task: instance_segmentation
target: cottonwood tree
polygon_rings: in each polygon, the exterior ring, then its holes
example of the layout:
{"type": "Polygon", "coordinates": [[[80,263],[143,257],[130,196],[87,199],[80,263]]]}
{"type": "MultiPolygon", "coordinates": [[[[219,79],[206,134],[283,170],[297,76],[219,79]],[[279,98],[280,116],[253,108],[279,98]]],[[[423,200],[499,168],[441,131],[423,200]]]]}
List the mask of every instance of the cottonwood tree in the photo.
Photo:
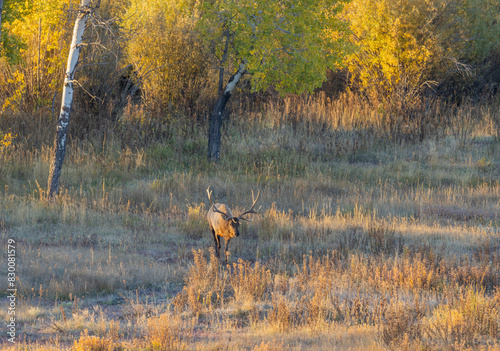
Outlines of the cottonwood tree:
{"type": "Polygon", "coordinates": [[[351,41],[358,48],[346,57],[346,65],[350,72],[353,82],[357,82],[359,88],[368,92],[375,91],[377,96],[392,102],[394,91],[400,90],[411,98],[431,81],[439,82],[443,77],[456,70],[460,70],[467,65],[480,66],[500,44],[500,25],[498,21],[500,9],[496,0],[451,0],[447,1],[435,0],[422,1],[414,0],[352,0],[346,7],[343,16],[348,20],[351,33],[351,41]]]}
{"type": "Polygon", "coordinates": [[[207,158],[216,162],[220,156],[221,132],[222,116],[227,103],[244,75],[248,73],[253,91],[260,91],[272,86],[281,93],[299,93],[312,90],[320,85],[325,79],[327,68],[335,65],[343,48],[344,26],[337,16],[342,7],[343,2],[338,0],[279,0],[275,1],[257,0],[206,0],[202,7],[200,24],[206,41],[219,59],[219,95],[211,113],[209,123],[208,148],[207,158]],[[235,70],[223,89],[224,72],[227,68],[235,70]]]}
{"type": "Polygon", "coordinates": [[[196,26],[199,18],[195,0],[156,0],[151,2],[140,0],[130,0],[122,16],[122,27],[128,38],[124,44],[124,51],[127,62],[131,63],[141,87],[144,104],[161,109],[163,115],[176,109],[187,110],[194,106],[203,94],[209,67],[209,57],[205,51],[196,26]]]}
{"type": "Polygon", "coordinates": [[[92,0],[81,0],[73,32],[72,40],[68,57],[63,89],[61,107],[58,119],[57,128],[57,132],[55,140],[55,148],[50,170],[48,181],[48,197],[50,198],[58,193],[59,183],[59,179],[66,151],[66,146],[68,130],[70,119],[71,110],[73,102],[73,82],[76,68],[78,63],[82,42],[83,36],[88,18],[95,9],[99,7],[100,0],[93,6],[91,6],[92,0]]]}

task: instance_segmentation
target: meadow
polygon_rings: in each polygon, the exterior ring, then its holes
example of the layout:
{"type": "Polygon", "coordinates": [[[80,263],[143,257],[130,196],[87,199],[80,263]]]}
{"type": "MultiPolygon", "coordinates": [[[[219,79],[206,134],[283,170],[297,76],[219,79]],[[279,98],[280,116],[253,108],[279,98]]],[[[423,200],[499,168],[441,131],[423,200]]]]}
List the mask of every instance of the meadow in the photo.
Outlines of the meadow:
{"type": "MultiPolygon", "coordinates": [[[[16,140],[0,152],[0,234],[4,245],[2,262],[7,262],[7,239],[16,241],[17,345],[9,344],[2,331],[3,348],[9,350],[364,350],[500,350],[500,178],[499,107],[497,102],[431,110],[444,123],[427,131],[423,141],[414,140],[410,124],[394,130],[385,127],[384,113],[346,95],[332,102],[323,96],[286,98],[251,110],[240,100],[224,126],[221,159],[217,164],[206,161],[206,123],[171,123],[161,132],[163,139],[149,143],[143,127],[135,128],[146,112],[129,105],[114,133],[71,139],[62,172],[60,196],[47,201],[46,186],[52,152],[52,130],[33,116],[32,129],[40,131],[16,140]],[[212,239],[205,216],[209,204],[206,191],[209,185],[218,201],[228,204],[236,214],[251,205],[251,191],[260,191],[260,213],[240,227],[241,236],[231,241],[228,266],[215,258],[212,239]]],[[[8,320],[8,300],[2,292],[0,318],[8,320]]],[[[4,292],[7,282],[6,272],[0,284],[4,292]]]]}

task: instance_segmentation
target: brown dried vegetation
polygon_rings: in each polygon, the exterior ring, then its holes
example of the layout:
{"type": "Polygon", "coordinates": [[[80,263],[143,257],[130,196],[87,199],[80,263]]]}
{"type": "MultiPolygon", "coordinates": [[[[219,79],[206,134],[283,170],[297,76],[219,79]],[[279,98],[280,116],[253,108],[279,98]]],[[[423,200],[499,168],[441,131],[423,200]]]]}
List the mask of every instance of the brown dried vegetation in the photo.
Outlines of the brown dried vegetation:
{"type": "MultiPolygon", "coordinates": [[[[17,241],[20,329],[28,336],[22,347],[34,349],[188,350],[403,349],[498,349],[500,286],[498,149],[492,114],[485,114],[473,133],[464,145],[451,133],[416,144],[386,139],[385,131],[377,129],[376,113],[349,96],[329,103],[321,95],[316,99],[283,99],[284,107],[269,103],[262,112],[251,112],[229,121],[224,139],[233,146],[216,166],[205,162],[203,134],[176,133],[170,141],[133,149],[112,133],[95,145],[75,139],[63,173],[63,193],[51,203],[44,200],[44,186],[49,163],[50,147],[33,150],[22,136],[0,154],[0,235],[17,241]],[[232,254],[226,266],[216,257],[205,217],[209,204],[204,191],[210,183],[223,203],[248,197],[252,189],[260,189],[261,215],[241,225],[242,235],[231,243],[232,254]]],[[[243,115],[242,106],[234,106],[235,114],[243,115]]],[[[234,213],[245,212],[236,206],[234,213]]]]}

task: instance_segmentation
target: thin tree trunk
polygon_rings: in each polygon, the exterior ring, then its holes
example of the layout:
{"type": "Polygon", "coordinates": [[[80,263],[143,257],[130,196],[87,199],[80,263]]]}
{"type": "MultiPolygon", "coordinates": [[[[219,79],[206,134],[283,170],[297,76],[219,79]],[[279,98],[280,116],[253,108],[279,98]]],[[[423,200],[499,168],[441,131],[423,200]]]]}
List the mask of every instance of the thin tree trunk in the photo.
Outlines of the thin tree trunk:
{"type": "Polygon", "coordinates": [[[234,75],[229,80],[224,90],[219,97],[210,116],[209,124],[208,147],[207,159],[211,161],[218,161],[220,154],[221,134],[222,118],[225,107],[231,96],[236,86],[246,71],[245,63],[243,61],[234,75]]]}
{"type": "Polygon", "coordinates": [[[59,179],[66,151],[67,133],[69,125],[72,104],[73,102],[73,81],[75,70],[79,57],[83,35],[90,10],[89,5],[92,0],[81,0],[79,11],[75,24],[72,41],[68,58],[66,71],[62,95],[62,99],[61,108],[58,120],[57,128],[57,132],[55,140],[55,149],[48,180],[48,197],[50,198],[59,192],[59,179]]]}
{"type": "Polygon", "coordinates": [[[1,28],[2,16],[3,4],[3,0],[0,0],[0,39],[1,37],[1,28]]]}
{"type": "Polygon", "coordinates": [[[220,62],[219,75],[219,79],[218,94],[221,94],[223,90],[224,70],[224,64],[226,63],[227,59],[228,52],[229,46],[229,34],[225,34],[225,47],[222,58],[221,58],[220,62]]]}

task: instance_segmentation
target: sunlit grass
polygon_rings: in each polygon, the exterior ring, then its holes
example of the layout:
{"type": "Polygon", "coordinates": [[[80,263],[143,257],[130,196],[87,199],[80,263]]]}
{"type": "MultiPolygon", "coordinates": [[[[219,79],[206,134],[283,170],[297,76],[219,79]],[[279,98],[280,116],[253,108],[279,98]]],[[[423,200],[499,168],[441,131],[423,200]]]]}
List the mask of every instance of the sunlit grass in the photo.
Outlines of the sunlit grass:
{"type": "Polygon", "coordinates": [[[72,142],[63,170],[60,197],[51,201],[44,199],[51,149],[45,146],[37,150],[25,150],[22,143],[10,145],[0,157],[0,234],[3,241],[13,237],[17,242],[17,265],[20,331],[26,334],[25,346],[35,350],[51,348],[137,350],[166,349],[207,350],[224,348],[233,350],[430,349],[482,347],[496,349],[499,336],[498,312],[500,271],[500,222],[499,144],[484,125],[479,126],[480,141],[463,143],[451,134],[417,143],[388,140],[376,126],[380,121],[361,118],[374,115],[358,101],[349,110],[338,101],[325,110],[324,104],[307,101],[295,104],[303,119],[288,118],[282,107],[270,105],[264,113],[251,113],[244,119],[232,118],[223,137],[223,154],[220,164],[206,162],[204,134],[174,137],[174,141],[133,149],[111,136],[98,147],[86,142],[72,142]],[[241,226],[241,236],[231,241],[231,260],[224,267],[208,248],[214,244],[205,217],[208,204],[205,189],[210,185],[219,201],[227,203],[236,214],[251,203],[251,190],[260,190],[260,214],[241,226]]]}

